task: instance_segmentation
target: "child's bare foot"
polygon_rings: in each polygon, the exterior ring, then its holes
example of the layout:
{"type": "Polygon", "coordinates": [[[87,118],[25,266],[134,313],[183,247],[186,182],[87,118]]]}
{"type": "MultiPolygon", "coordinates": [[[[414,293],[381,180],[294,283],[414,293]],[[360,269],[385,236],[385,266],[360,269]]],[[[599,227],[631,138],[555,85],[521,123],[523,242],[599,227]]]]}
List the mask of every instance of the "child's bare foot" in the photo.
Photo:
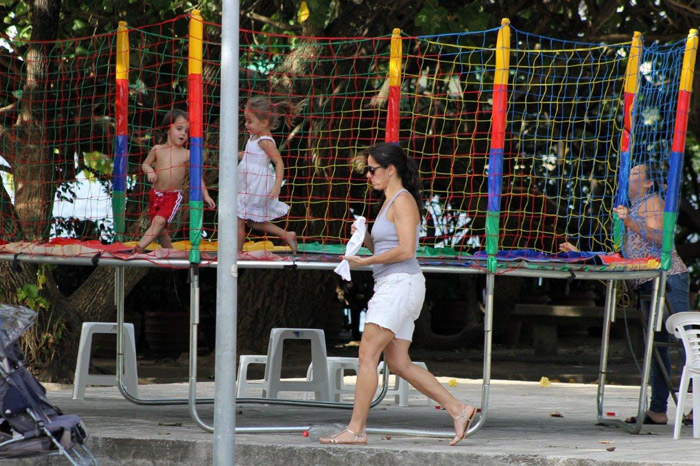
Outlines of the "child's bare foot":
{"type": "Polygon", "coordinates": [[[295,232],[287,232],[285,238],[286,241],[291,248],[293,253],[297,255],[298,249],[297,236],[295,232]]]}

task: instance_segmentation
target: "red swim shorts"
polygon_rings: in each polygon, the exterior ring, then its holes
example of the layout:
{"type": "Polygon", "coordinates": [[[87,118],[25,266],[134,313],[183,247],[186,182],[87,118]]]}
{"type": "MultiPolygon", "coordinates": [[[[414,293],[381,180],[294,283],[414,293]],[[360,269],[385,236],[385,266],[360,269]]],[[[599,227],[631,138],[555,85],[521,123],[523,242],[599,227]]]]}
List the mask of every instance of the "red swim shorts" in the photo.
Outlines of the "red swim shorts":
{"type": "Polygon", "coordinates": [[[163,191],[151,189],[149,196],[149,216],[151,221],[157,216],[164,218],[169,224],[173,220],[182,202],[183,196],[181,190],[163,191]]]}

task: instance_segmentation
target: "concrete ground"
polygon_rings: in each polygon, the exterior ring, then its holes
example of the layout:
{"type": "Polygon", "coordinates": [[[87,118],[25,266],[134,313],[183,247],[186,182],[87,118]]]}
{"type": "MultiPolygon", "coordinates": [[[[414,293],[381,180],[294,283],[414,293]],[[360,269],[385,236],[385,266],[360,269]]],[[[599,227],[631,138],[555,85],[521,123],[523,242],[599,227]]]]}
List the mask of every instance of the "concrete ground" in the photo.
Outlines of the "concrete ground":
{"type": "MultiPolygon", "coordinates": [[[[683,427],[681,440],[672,440],[673,426],[645,426],[641,435],[633,435],[619,428],[596,425],[596,384],[554,383],[547,387],[535,382],[496,381],[492,383],[487,420],[483,428],[455,447],[448,446],[452,424],[447,414],[413,392],[410,407],[398,407],[391,398],[370,412],[369,428],[385,428],[443,430],[444,439],[370,433],[368,446],[325,446],[318,443],[318,437],[342,430],[350,417],[350,410],[309,408],[256,404],[240,404],[236,410],[236,425],[240,427],[301,426],[310,428],[308,438],[298,432],[283,434],[238,434],[235,438],[236,464],[245,465],[450,465],[454,464],[497,465],[531,464],[537,465],[643,465],[700,464],[700,439],[692,439],[692,427],[683,427]]],[[[139,406],[126,401],[114,387],[88,387],[85,400],[72,401],[70,386],[49,392],[50,399],[66,413],[81,415],[91,435],[88,445],[103,466],[120,465],[205,465],[213,463],[213,436],[197,426],[184,406],[139,406]]],[[[638,386],[606,386],[605,411],[619,418],[636,414],[638,386]]],[[[481,395],[480,380],[439,378],[456,397],[478,405],[481,395]]],[[[187,397],[187,384],[141,385],[138,395],[144,398],[165,397],[187,397]]],[[[199,417],[207,424],[213,424],[213,405],[203,405],[198,408],[199,417]]],[[[68,464],[60,459],[9,461],[3,464],[68,464]]],[[[198,396],[213,397],[214,383],[206,382],[198,385],[198,396]]],[[[671,403],[668,416],[672,419],[674,408],[671,403]]]]}

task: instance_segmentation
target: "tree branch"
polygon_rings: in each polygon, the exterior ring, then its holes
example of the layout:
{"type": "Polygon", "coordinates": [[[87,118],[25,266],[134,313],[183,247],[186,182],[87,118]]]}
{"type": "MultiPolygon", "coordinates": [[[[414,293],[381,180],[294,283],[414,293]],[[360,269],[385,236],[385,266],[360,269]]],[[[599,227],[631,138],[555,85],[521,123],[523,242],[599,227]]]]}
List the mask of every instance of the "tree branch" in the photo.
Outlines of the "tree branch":
{"type": "Polygon", "coordinates": [[[267,17],[256,13],[252,11],[244,13],[247,18],[270,25],[279,29],[284,30],[291,30],[299,32],[303,29],[299,25],[294,25],[284,24],[277,21],[271,19],[267,17]]]}
{"type": "Polygon", "coordinates": [[[13,103],[8,105],[4,107],[0,108],[0,114],[8,112],[11,110],[15,110],[17,106],[17,103],[15,102],[13,103]]]}
{"type": "Polygon", "coordinates": [[[99,25],[100,21],[104,23],[114,23],[116,18],[99,15],[93,12],[86,12],[79,8],[77,8],[69,2],[64,2],[65,8],[71,16],[76,17],[83,18],[87,20],[89,24],[94,25],[92,26],[99,25]]]}
{"type": "Polygon", "coordinates": [[[605,5],[596,12],[595,17],[591,18],[591,25],[590,34],[597,34],[600,29],[616,14],[618,4],[618,0],[609,0],[605,5]]]}
{"type": "MultiPolygon", "coordinates": [[[[595,42],[628,42],[632,40],[632,34],[601,34],[603,35],[587,37],[586,41],[595,42]]],[[[644,39],[651,42],[656,41],[663,42],[661,43],[674,42],[683,39],[687,37],[687,33],[680,33],[676,34],[656,34],[644,35],[644,39]]]]}
{"type": "Polygon", "coordinates": [[[682,12],[684,14],[689,14],[696,17],[700,17],[700,9],[696,9],[675,0],[665,0],[665,3],[667,3],[671,9],[682,12]]]}

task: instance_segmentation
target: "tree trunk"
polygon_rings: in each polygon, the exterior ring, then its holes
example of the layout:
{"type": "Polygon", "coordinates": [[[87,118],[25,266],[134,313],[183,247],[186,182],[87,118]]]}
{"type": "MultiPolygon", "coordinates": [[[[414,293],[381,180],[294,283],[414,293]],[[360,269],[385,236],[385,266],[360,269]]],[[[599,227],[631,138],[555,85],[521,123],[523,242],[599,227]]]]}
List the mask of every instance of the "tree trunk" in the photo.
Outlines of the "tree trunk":
{"type": "Polygon", "coordinates": [[[322,328],[330,306],[336,300],[335,289],[335,278],[331,271],[245,269],[241,271],[239,282],[237,341],[239,352],[248,352],[265,353],[267,347],[270,330],[274,327],[305,328],[322,328]]]}
{"type": "MultiPolygon", "coordinates": [[[[55,110],[47,102],[49,63],[46,51],[56,37],[60,0],[35,0],[32,5],[32,41],[26,54],[25,74],[17,121],[12,127],[4,130],[14,134],[8,139],[15,142],[5,154],[12,165],[15,185],[15,202],[13,211],[10,202],[3,202],[4,209],[11,210],[3,218],[16,219],[11,228],[2,227],[4,232],[15,232],[22,240],[45,241],[49,235],[49,225],[56,188],[60,180],[53,163],[52,128],[47,128],[43,122],[57,120],[50,114],[55,110]]],[[[114,268],[97,267],[87,280],[70,296],[62,295],[50,268],[28,263],[11,264],[3,261],[0,265],[0,296],[5,303],[33,304],[20,301],[17,291],[27,284],[40,284],[38,276],[46,276],[46,281],[40,288],[39,297],[48,304],[33,303],[38,313],[37,322],[24,339],[27,352],[26,363],[44,381],[68,382],[72,380],[82,321],[101,321],[114,318],[114,268]]],[[[146,274],[147,269],[129,267],[125,273],[125,294],[146,274]]]]}
{"type": "MultiPolygon", "coordinates": [[[[431,349],[444,350],[478,346],[483,340],[483,327],[478,317],[480,313],[476,295],[476,277],[463,275],[458,280],[460,289],[458,293],[458,302],[462,304],[461,307],[452,307],[451,312],[459,312],[467,314],[466,324],[460,328],[454,328],[454,333],[447,335],[436,333],[433,328],[434,313],[439,312],[446,301],[442,291],[433,287],[434,280],[427,280],[426,299],[421,313],[416,323],[414,338],[415,344],[431,349]]],[[[440,318],[447,318],[451,317],[440,313],[440,318]]],[[[449,299],[454,302],[457,299],[449,299]]]]}
{"type": "Polygon", "coordinates": [[[32,42],[25,57],[25,74],[20,105],[20,115],[14,128],[15,140],[19,142],[16,152],[10,156],[14,171],[15,191],[15,209],[23,231],[23,239],[33,241],[40,240],[47,236],[48,230],[45,220],[50,218],[56,186],[51,175],[53,164],[46,162],[52,160],[52,148],[47,141],[51,141],[50,128],[46,128],[43,122],[54,120],[47,117],[51,109],[46,106],[46,92],[48,85],[49,63],[46,50],[56,38],[57,30],[55,26],[59,19],[60,0],[35,0],[32,4],[32,42]]]}
{"type": "MultiPolygon", "coordinates": [[[[416,325],[414,340],[416,344],[432,349],[444,350],[478,346],[483,344],[483,318],[479,318],[480,306],[476,298],[481,291],[479,287],[483,285],[483,277],[478,277],[462,275],[460,281],[464,290],[464,304],[461,312],[468,313],[467,324],[452,335],[442,335],[434,332],[431,325],[432,313],[441,305],[439,301],[427,299],[416,325]]],[[[492,330],[494,339],[500,337],[506,329],[513,308],[522,288],[523,277],[497,277],[495,281],[494,304],[492,330]]],[[[430,288],[426,291],[430,294],[430,288]]]]}

